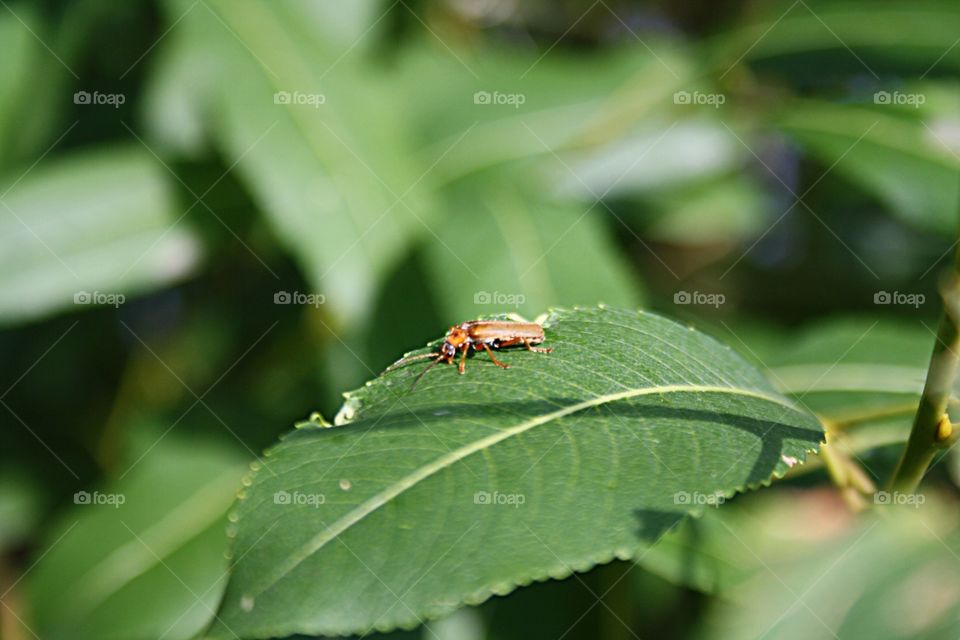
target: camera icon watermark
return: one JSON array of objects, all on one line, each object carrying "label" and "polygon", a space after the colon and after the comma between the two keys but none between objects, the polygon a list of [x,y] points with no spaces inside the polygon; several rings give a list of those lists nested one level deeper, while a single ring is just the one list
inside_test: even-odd
[{"label": "camera icon watermark", "polygon": [[673,103],[679,105],[694,105],[711,106],[717,109],[726,102],[726,95],[722,93],[706,93],[698,91],[691,92],[687,91],[678,91],[673,94]]},{"label": "camera icon watermark", "polygon": [[273,304],[284,305],[310,305],[316,308],[325,303],[326,298],[324,294],[316,293],[307,293],[296,291],[291,292],[283,291],[278,291],[274,293]]},{"label": "camera icon watermark", "polygon": [[718,507],[725,502],[725,497],[720,493],[705,494],[698,491],[691,492],[683,491],[679,491],[673,494],[673,502],[677,505],[685,505],[692,506],[697,505]]},{"label": "camera icon watermark", "polygon": [[517,109],[526,102],[526,96],[522,93],[502,93],[498,91],[489,92],[489,91],[480,90],[473,94],[473,102],[477,105],[501,105],[512,106]]},{"label": "camera icon watermark", "polygon": [[73,94],[73,102],[77,105],[106,105],[118,108],[126,102],[126,96],[122,93],[102,93],[98,91],[89,92],[81,89]]},{"label": "camera icon watermark", "polygon": [[905,293],[897,291],[890,292],[886,291],[875,292],[873,300],[875,305],[901,305],[912,306],[916,309],[925,304],[926,298],[924,294],[918,293]]},{"label": "camera icon watermark", "polygon": [[917,508],[924,504],[926,499],[924,495],[911,493],[904,493],[897,491],[891,492],[883,491],[879,491],[874,494],[874,504],[887,506],[892,505],[908,505]]},{"label": "camera icon watermark", "polygon": [[496,291],[491,292],[485,291],[477,291],[474,295],[474,304],[483,305],[512,306],[516,308],[525,303],[526,299],[524,294],[516,293],[504,293]]},{"label": "camera icon watermark", "polygon": [[120,293],[114,293],[94,291],[95,292],[79,291],[74,294],[73,298],[74,304],[81,305],[98,305],[118,307],[125,303],[125,295]]},{"label": "camera icon watermark", "polygon": [[325,94],[315,93],[308,93],[297,91],[278,91],[273,94],[273,100],[274,104],[282,105],[303,106],[309,106],[317,109],[327,102]]},{"label": "camera icon watermark", "polygon": [[525,494],[519,493],[501,493],[498,491],[491,492],[485,491],[478,491],[474,493],[473,500],[474,504],[481,505],[503,505],[512,506],[518,508],[525,503]]},{"label": "camera icon watermark", "polygon": [[712,306],[717,309],[726,302],[726,298],[724,294],[720,293],[705,293],[697,291],[690,292],[688,291],[677,291],[674,295],[674,304],[681,305],[701,305]]},{"label": "camera icon watermark", "polygon": [[274,504],[280,505],[299,506],[310,506],[317,508],[325,503],[325,494],[319,493],[313,494],[305,493],[298,491],[291,492],[280,490],[274,493],[273,500]]},{"label": "camera icon watermark", "polygon": [[106,505],[118,508],[126,502],[126,498],[124,494],[120,493],[102,493],[98,491],[91,492],[83,491],[78,491],[73,496],[73,502],[77,505]]},{"label": "camera icon watermark", "polygon": [[873,104],[882,105],[911,106],[914,108],[918,108],[926,102],[926,98],[925,94],[919,93],[906,93],[898,91],[889,92],[885,91],[876,91],[873,96]]}]

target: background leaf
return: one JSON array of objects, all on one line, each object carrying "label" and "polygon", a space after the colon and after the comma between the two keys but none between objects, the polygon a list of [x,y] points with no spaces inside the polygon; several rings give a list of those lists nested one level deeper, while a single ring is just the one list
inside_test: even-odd
[{"label": "background leaf", "polygon": [[[816,1],[782,7],[778,5],[757,5],[756,22],[731,30],[719,38],[720,50],[711,58],[719,63],[719,69],[728,70],[737,57],[746,55],[753,61],[824,51],[841,51],[840,59],[863,73],[863,58],[873,62],[877,59],[894,64],[906,59],[919,63],[921,72],[930,70],[929,63],[939,60],[949,69],[960,64],[960,56],[951,46],[956,40],[954,35],[960,27],[960,15],[955,6],[934,2],[889,2],[879,6],[872,3]],[[859,60],[851,51],[859,53]]]},{"label": "background leaf", "polygon": [[639,559],[644,567],[678,584],[725,596],[709,612],[697,636],[798,638],[825,637],[938,638],[948,634],[945,630],[958,621],[957,588],[950,578],[958,544],[956,516],[939,496],[911,497],[909,504],[856,519],[835,493],[823,490],[800,493],[781,488],[772,492],[747,495],[718,510],[708,509],[701,519],[685,521]]},{"label": "background leaf", "polygon": [[639,302],[639,287],[618,255],[604,225],[607,212],[600,206],[551,203],[540,203],[496,183],[485,182],[472,189],[462,188],[451,207],[469,207],[472,215],[468,234],[464,232],[462,220],[450,219],[438,227],[439,242],[431,242],[427,248],[428,265],[447,304],[445,310],[449,318],[473,319],[500,309],[510,308],[531,318],[551,303],[573,306],[600,301],[613,305],[634,306]]},{"label": "background leaf", "polygon": [[866,318],[836,318],[806,328],[794,335],[792,344],[771,353],[767,361],[771,379],[781,391],[796,398],[811,410],[831,422],[845,422],[872,415],[899,411],[909,421],[919,399],[929,357],[931,333],[920,326],[888,320],[883,322]]},{"label": "background leaf", "polygon": [[[423,200],[419,169],[411,162],[401,121],[381,107],[394,98],[385,84],[376,82],[370,70],[352,57],[338,56],[300,27],[320,23],[323,15],[304,2],[279,4],[254,1],[240,7],[234,3],[210,2],[189,11],[185,21],[189,40],[183,46],[200,48],[201,54],[183,54],[184,64],[212,65],[218,74],[235,78],[229,85],[211,82],[207,95],[194,97],[210,106],[205,112],[217,143],[262,208],[281,243],[292,252],[314,292],[322,293],[338,326],[363,319],[373,300],[378,281],[402,256],[413,236],[423,231],[432,210]],[[176,15],[191,3],[170,2]]]},{"label": "background leaf", "polygon": [[[98,639],[148,637],[191,638],[212,618],[226,579],[224,530],[226,510],[237,490],[245,466],[242,458],[223,448],[207,445],[177,443],[166,437],[137,461],[133,461],[124,477],[104,489],[87,489],[51,533],[29,580],[35,619],[44,638]],[[148,609],[138,605],[145,599],[153,603]]]},{"label": "background leaf", "polygon": [[789,109],[779,121],[780,127],[822,160],[826,167],[836,165],[836,171],[883,201],[895,215],[921,228],[951,234],[955,232],[956,203],[960,189],[956,178],[960,159],[917,115],[915,109],[890,113],[896,108],[886,105],[873,109],[809,102]]},{"label": "background leaf", "polygon": [[80,304],[98,304],[97,294],[131,296],[175,281],[190,273],[200,257],[201,246],[175,208],[165,169],[149,153],[133,148],[109,148],[75,154],[18,178],[8,180],[0,207],[0,309],[0,323],[10,324],[63,308],[78,308],[74,296],[81,295]]},{"label": "background leaf", "polygon": [[19,164],[30,165],[46,146],[71,128],[69,123],[61,124],[56,120],[70,101],[70,96],[66,94],[66,77],[69,72],[59,61],[44,50],[48,42],[58,49],[57,39],[39,19],[33,6],[24,6],[16,13],[9,10],[0,15],[0,39],[5,45],[5,54],[0,62],[0,146],[4,151],[0,164],[0,172],[14,171]]},{"label": "background leaf", "polygon": [[[508,54],[496,47],[452,57],[441,57],[423,43],[408,45],[401,54],[396,91],[425,145],[427,158],[444,158],[433,171],[443,184],[493,168],[505,166],[542,176],[544,164],[530,160],[546,160],[550,169],[559,169],[564,180],[571,179],[553,154],[575,151],[581,155],[591,150],[620,148],[620,137],[639,126],[649,133],[651,119],[672,105],[671,96],[691,71],[691,62],[682,50],[667,45],[658,53],[637,45],[593,52],[584,56],[540,56],[514,50]],[[491,103],[478,103],[478,92],[490,94]],[[494,94],[512,98],[513,102],[493,103]],[[547,180],[544,188],[551,189],[557,186]],[[463,144],[451,144],[466,134]],[[431,88],[428,96],[423,94],[423,86]],[[632,141],[635,150],[643,140]]]},{"label": "background leaf", "polygon": [[[714,514],[724,547],[735,552],[727,560],[746,555],[740,567],[749,567],[748,577],[726,591],[728,602],[712,609],[702,626],[700,637],[768,637],[772,638],[869,637],[892,639],[948,637],[960,620],[959,587],[954,579],[959,543],[956,513],[937,496],[899,496],[910,501],[855,520],[834,494],[814,491],[803,496],[779,493],[772,496],[759,496],[742,507],[731,505],[732,519],[727,517],[727,508]],[[791,497],[789,503],[773,498]]]},{"label": "background leaf", "polygon": [[4,470],[0,477],[0,550],[6,550],[26,540],[33,529],[38,523],[44,500],[37,486],[23,470],[10,468]]}]

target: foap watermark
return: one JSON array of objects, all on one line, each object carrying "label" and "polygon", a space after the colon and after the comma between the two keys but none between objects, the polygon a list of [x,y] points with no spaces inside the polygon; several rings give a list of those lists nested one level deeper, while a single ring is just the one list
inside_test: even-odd
[{"label": "foap watermark", "polygon": [[525,495],[521,493],[502,493],[498,491],[491,492],[485,491],[476,491],[473,497],[474,504],[481,505],[506,505],[518,508],[525,503]]},{"label": "foap watermark", "polygon": [[885,291],[879,291],[874,294],[874,304],[881,305],[905,305],[917,308],[925,304],[925,295],[921,293],[907,293],[896,291],[891,292]]},{"label": "foap watermark", "polygon": [[102,493],[98,491],[91,492],[83,491],[79,491],[74,494],[73,498],[74,504],[81,505],[106,505],[118,508],[126,502],[126,498],[124,494],[120,493]]},{"label": "foap watermark", "polygon": [[474,303],[478,305],[512,306],[516,308],[525,303],[525,295],[518,293],[506,293],[495,291],[491,292],[487,291],[479,291],[474,293]]},{"label": "foap watermark", "polygon": [[74,93],[73,98],[74,104],[79,105],[97,105],[95,106],[106,105],[118,108],[126,102],[126,96],[122,93],[103,93],[99,91],[87,92],[89,91],[81,90]]},{"label": "foap watermark", "polygon": [[678,91],[673,94],[674,104],[681,105],[703,105],[718,108],[726,102],[726,96],[722,93],[706,93],[698,91],[691,92],[687,91]]},{"label": "foap watermark", "polygon": [[278,91],[273,94],[273,98],[274,104],[284,105],[307,106],[318,108],[326,103],[326,95],[318,93],[309,93],[297,91]]},{"label": "foap watermark", "polygon": [[918,508],[925,503],[925,498],[924,494],[905,493],[897,491],[890,492],[884,491],[879,491],[874,494],[874,504],[879,505],[910,505]]},{"label": "foap watermark", "polygon": [[318,307],[325,303],[325,295],[318,293],[307,293],[296,291],[291,292],[283,291],[279,291],[274,293],[274,304],[285,305],[308,305]]},{"label": "foap watermark", "polygon": [[473,102],[477,105],[503,105],[512,106],[517,109],[526,102],[526,96],[522,93],[504,93],[497,91],[492,92],[481,90],[473,93]]},{"label": "foap watermark", "polygon": [[707,293],[696,291],[679,291],[674,294],[674,303],[678,305],[704,305],[713,306],[717,308],[725,303],[725,295],[721,293]]},{"label": "foap watermark", "polygon": [[683,491],[679,491],[673,494],[674,505],[704,505],[717,507],[725,502],[725,497],[721,494],[717,493],[707,494],[697,491],[691,492]]},{"label": "foap watermark", "polygon": [[274,492],[273,503],[279,505],[308,506],[319,507],[325,503],[325,494],[319,493],[314,494],[297,491],[289,492],[282,490]]},{"label": "foap watermark", "polygon": [[85,291],[79,291],[74,294],[74,304],[81,305],[99,305],[112,306],[117,308],[126,302],[124,294],[116,293],[95,291],[91,292]]},{"label": "foap watermark", "polygon": [[874,104],[881,105],[911,106],[917,109],[926,102],[926,96],[922,93],[908,93],[897,91],[890,92],[886,91],[876,91],[873,96]]}]

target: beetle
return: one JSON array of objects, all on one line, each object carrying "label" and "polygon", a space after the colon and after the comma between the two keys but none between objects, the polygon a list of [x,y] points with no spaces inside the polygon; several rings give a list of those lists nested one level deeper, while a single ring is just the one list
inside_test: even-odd
[{"label": "beetle", "polygon": [[408,363],[425,359],[432,359],[431,364],[418,375],[413,384],[414,387],[428,370],[440,362],[452,364],[458,351],[461,355],[458,365],[459,374],[464,374],[466,358],[469,351],[485,350],[494,364],[504,369],[509,369],[509,365],[498,360],[494,355],[492,349],[500,349],[523,344],[528,351],[543,353],[550,353],[553,349],[535,346],[543,342],[545,338],[543,329],[539,324],[531,322],[473,320],[455,325],[450,328],[437,352],[422,354],[401,359],[386,369],[385,374]]}]

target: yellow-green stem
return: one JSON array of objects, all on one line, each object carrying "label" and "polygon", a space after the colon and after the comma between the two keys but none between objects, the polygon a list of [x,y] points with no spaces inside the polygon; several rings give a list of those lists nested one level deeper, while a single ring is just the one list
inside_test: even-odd
[{"label": "yellow-green stem", "polygon": [[941,422],[945,417],[958,367],[960,350],[960,250],[958,250],[953,267],[942,290],[944,310],[940,322],[923,392],[907,444],[890,482],[890,488],[895,491],[912,493],[917,489],[935,455],[948,443],[942,439]]}]

